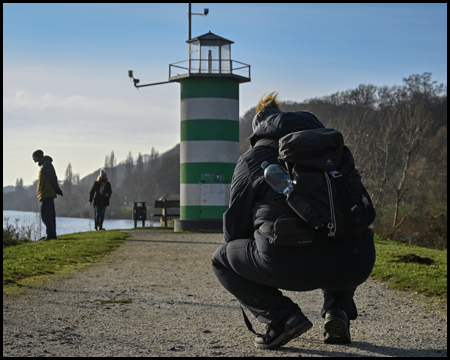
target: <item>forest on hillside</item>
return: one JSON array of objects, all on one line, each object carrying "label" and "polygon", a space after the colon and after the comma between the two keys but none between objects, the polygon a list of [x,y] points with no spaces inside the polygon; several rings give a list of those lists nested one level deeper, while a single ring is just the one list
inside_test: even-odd
[{"label": "forest on hillside", "polygon": [[[353,153],[358,170],[362,170],[363,182],[371,195],[377,210],[375,232],[390,238],[430,247],[447,248],[447,86],[433,81],[430,72],[421,75],[415,74],[403,79],[402,85],[380,87],[369,84],[362,84],[355,88],[321,97],[308,99],[302,102],[282,101],[282,111],[308,110],[315,113],[326,127],[336,129],[343,133],[346,144]],[[179,144],[174,149],[161,155],[153,148],[149,155],[139,155],[135,160],[130,152],[126,160],[118,164],[113,151],[105,159],[105,168],[113,187],[113,194],[107,217],[130,218],[129,208],[125,208],[132,201],[148,201],[148,205],[152,205],[154,200],[164,196],[170,199],[179,199]],[[81,180],[77,174],[73,174],[69,163],[62,184],[64,196],[56,202],[58,216],[92,217],[92,211],[87,205],[87,195],[97,175],[98,171]],[[3,209],[31,211],[37,207],[36,184],[26,189],[18,178],[15,190],[3,196]],[[255,114],[255,106],[247,111],[240,120],[240,154],[249,148],[248,139],[252,132],[251,122]]]},{"label": "forest on hillside", "polygon": [[[360,84],[357,88],[339,92],[324,97],[308,99],[301,103],[289,101],[283,103],[282,111],[292,111],[307,110],[315,113],[326,127],[335,129],[343,133],[346,144],[353,153],[358,170],[362,170],[363,182],[373,199],[377,212],[375,231],[389,238],[440,248],[447,248],[447,86],[431,80],[431,73],[425,73],[404,78],[402,85],[389,87]],[[251,108],[241,119],[241,153],[248,149],[248,138],[252,133],[251,122],[255,114],[255,108]]]}]

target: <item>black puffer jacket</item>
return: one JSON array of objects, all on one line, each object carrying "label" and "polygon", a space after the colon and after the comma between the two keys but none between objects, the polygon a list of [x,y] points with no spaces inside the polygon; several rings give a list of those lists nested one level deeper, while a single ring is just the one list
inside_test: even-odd
[{"label": "black puffer jacket", "polygon": [[[230,201],[230,207],[224,214],[224,233],[225,241],[228,242],[236,239],[253,238],[254,230],[258,229],[261,224],[267,221],[275,221],[279,216],[289,213],[296,217],[294,212],[286,205],[285,196],[277,193],[264,181],[264,171],[261,167],[262,162],[267,161],[271,164],[278,162],[278,153],[276,149],[264,146],[253,147],[259,139],[278,139],[292,132],[320,128],[325,128],[313,113],[306,111],[292,113],[278,112],[268,117],[256,130],[250,137],[250,143],[252,148],[240,157],[235,169],[231,186]],[[264,200],[265,196],[279,202],[279,207],[272,206]]]},{"label": "black puffer jacket", "polygon": [[109,181],[105,180],[98,180],[94,182],[94,183],[90,191],[89,196],[89,202],[93,201],[93,205],[101,207],[105,206],[109,206],[109,200],[111,196],[112,192],[111,185]]}]

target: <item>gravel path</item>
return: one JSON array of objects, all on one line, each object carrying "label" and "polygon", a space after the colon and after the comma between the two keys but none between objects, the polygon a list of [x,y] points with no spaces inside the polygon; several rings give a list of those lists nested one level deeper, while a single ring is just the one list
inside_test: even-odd
[{"label": "gravel path", "polygon": [[[131,236],[124,245],[95,264],[77,272],[28,290],[24,294],[4,299],[3,310],[3,356],[168,356],[172,357],[199,356],[295,356],[400,356],[447,357],[447,315],[427,308],[405,293],[389,290],[382,284],[369,280],[357,290],[356,301],[361,315],[351,326],[353,343],[346,345],[327,345],[322,342],[323,320],[319,314],[322,300],[320,291],[302,293],[286,292],[302,309],[314,325],[311,330],[275,352],[255,349],[253,343],[254,335],[246,329],[238,303],[217,281],[211,269],[210,260],[215,250],[222,242],[222,234],[177,234],[160,230],[130,230]],[[100,303],[100,300],[132,299],[131,303]],[[265,327],[251,317],[255,331],[262,333]]]}]

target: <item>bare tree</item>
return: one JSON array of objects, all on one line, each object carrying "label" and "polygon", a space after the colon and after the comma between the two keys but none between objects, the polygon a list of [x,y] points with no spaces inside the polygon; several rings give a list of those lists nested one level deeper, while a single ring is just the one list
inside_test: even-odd
[{"label": "bare tree", "polygon": [[400,210],[401,204],[405,202],[405,199],[410,188],[410,182],[411,174],[410,169],[415,156],[419,148],[424,142],[430,129],[431,120],[424,109],[424,104],[421,103],[410,106],[406,105],[399,109],[397,120],[403,125],[403,131],[401,136],[402,140],[400,148],[401,153],[397,155],[401,160],[400,175],[394,188],[395,194],[391,238],[395,232],[406,218],[416,211],[417,207],[409,208],[403,207],[403,213],[400,217]]}]

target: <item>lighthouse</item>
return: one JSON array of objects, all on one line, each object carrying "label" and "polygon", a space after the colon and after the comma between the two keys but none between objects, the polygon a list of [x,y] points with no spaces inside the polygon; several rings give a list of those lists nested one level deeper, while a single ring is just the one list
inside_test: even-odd
[{"label": "lighthouse", "polygon": [[222,222],[223,214],[228,208],[231,181],[236,163],[239,156],[239,83],[250,82],[250,66],[231,59],[231,41],[210,32],[187,41],[189,48],[189,60],[169,65],[169,82],[180,82],[180,219],[175,221],[175,231],[222,231]]},{"label": "lighthouse", "polygon": [[175,82],[180,82],[180,219],[175,221],[174,231],[209,231],[220,232],[223,228],[223,214],[228,208],[231,182],[235,166],[239,156],[239,84],[250,81],[250,65],[231,59],[231,46],[234,42],[210,32],[188,40],[189,59],[169,64],[169,80],[164,82],[142,85],[138,85],[139,80],[134,78],[131,69],[128,74],[133,80],[136,88]]}]

